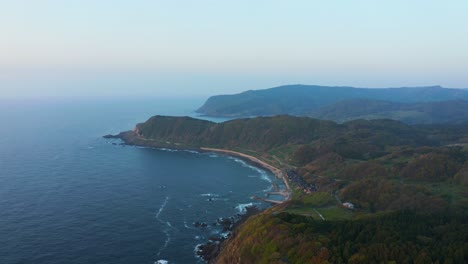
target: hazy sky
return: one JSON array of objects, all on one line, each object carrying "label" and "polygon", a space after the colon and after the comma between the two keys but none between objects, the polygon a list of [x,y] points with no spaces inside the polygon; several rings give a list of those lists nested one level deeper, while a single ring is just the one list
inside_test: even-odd
[{"label": "hazy sky", "polygon": [[37,95],[180,95],[229,93],[293,83],[374,87],[429,85],[439,84],[448,87],[468,87],[468,1],[464,0],[394,0],[390,1],[358,0],[297,1],[291,0],[238,0],[234,1],[212,0],[134,0],[0,0],[0,96]]}]

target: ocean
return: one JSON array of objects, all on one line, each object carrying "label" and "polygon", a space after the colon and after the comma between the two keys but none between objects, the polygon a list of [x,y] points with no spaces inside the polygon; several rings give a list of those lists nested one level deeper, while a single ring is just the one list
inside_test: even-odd
[{"label": "ocean", "polygon": [[[282,184],[271,173],[248,164],[236,158],[211,153],[145,148],[119,145],[118,141],[101,138],[102,136],[132,129],[136,123],[143,122],[153,115],[194,115],[193,110],[200,106],[205,98],[84,98],[0,99],[0,264],[21,263],[50,264],[61,263],[154,263],[163,259],[171,263],[201,263],[194,251],[197,245],[207,242],[210,236],[221,234],[222,228],[214,224],[218,218],[229,217],[244,212],[245,206],[253,204],[263,208],[269,206],[250,199],[252,195],[262,196],[272,188],[272,181]],[[196,222],[206,223],[208,227],[195,227]],[[211,121],[224,121],[219,118]]]}]

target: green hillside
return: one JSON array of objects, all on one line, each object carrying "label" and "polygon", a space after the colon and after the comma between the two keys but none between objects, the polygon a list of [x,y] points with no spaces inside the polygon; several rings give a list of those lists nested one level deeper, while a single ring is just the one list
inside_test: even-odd
[{"label": "green hillside", "polygon": [[[468,195],[468,133],[467,124],[445,126],[439,125],[423,125],[415,126],[392,120],[356,120],[339,124],[334,122],[302,117],[282,116],[249,118],[217,123],[186,117],[174,117],[156,116],[143,123],[137,125],[135,131],[124,132],[117,136],[129,144],[160,147],[187,148],[211,147],[233,150],[254,156],[284,170],[291,179],[292,199],[287,202],[252,217],[237,229],[234,236],[225,243],[218,259],[220,263],[337,263],[343,262],[352,263],[374,262],[383,255],[386,262],[407,263],[409,259],[416,260],[420,263],[458,263],[468,257],[467,229]],[[353,211],[344,207],[343,202],[351,202],[354,206]],[[309,191],[305,191],[304,184],[312,186]]]},{"label": "green hillside", "polygon": [[366,99],[352,99],[341,101],[321,108],[307,115],[317,118],[332,120],[339,122],[344,122],[349,120],[362,119],[389,119],[398,120],[409,124],[456,123],[468,122],[468,101],[460,100],[456,100],[436,102],[401,103],[386,101]]}]

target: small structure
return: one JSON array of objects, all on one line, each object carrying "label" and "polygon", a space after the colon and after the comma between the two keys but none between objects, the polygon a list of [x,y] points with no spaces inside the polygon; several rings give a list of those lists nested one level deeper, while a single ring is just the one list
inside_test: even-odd
[{"label": "small structure", "polygon": [[342,204],[343,206],[349,209],[353,210],[354,208],[354,204],[353,204],[349,202],[346,202]]}]

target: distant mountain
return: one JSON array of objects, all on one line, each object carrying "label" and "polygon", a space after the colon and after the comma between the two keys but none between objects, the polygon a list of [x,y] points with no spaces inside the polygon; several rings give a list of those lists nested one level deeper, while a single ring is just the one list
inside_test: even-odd
[{"label": "distant mountain", "polygon": [[[404,88],[394,88],[376,89],[345,87],[334,87],[307,85],[289,85],[261,90],[252,90],[237,94],[212,96],[205,103],[197,112],[204,115],[212,116],[235,117],[260,116],[286,114],[301,116],[306,116],[310,115],[320,117],[320,115],[326,112],[339,112],[340,107],[349,107],[351,103],[347,102],[347,106],[335,105],[336,111],[329,108],[321,109],[340,102],[355,99],[363,99],[385,101],[396,103],[407,103],[436,102],[454,100],[463,100],[468,101],[468,90],[462,89],[453,89],[443,88],[439,86]],[[420,112],[420,109],[427,109],[423,111],[427,122],[433,117],[427,116],[434,112],[440,112],[439,108],[447,107],[447,104],[434,104],[432,105],[404,106],[404,111],[411,111]],[[388,107],[385,103],[379,102],[374,102],[373,108],[379,112],[384,112],[389,111]],[[398,111],[399,105],[395,104],[391,106],[392,111]],[[335,115],[333,120],[344,120],[347,118]],[[362,111],[368,116],[370,111],[363,111],[362,106],[357,112]],[[427,107],[440,107],[430,112]],[[396,114],[388,114],[390,117]],[[414,119],[410,119],[412,123]]]},{"label": "distant mountain", "polygon": [[468,122],[468,101],[460,100],[456,100],[436,102],[408,103],[402,103],[378,100],[366,99],[352,99],[342,101],[323,107],[307,115],[315,118],[326,119],[341,122],[358,119],[389,119],[398,120],[410,124],[457,123]]}]

